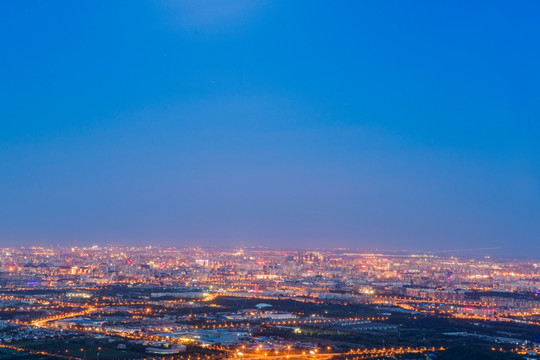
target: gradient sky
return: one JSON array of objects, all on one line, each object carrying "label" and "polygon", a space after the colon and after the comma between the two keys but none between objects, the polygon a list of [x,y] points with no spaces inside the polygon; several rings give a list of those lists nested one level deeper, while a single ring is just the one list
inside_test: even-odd
[{"label": "gradient sky", "polygon": [[5,1],[0,4],[0,247],[33,244],[90,244],[250,245],[429,250],[498,247],[503,254],[540,257],[540,1],[269,1],[129,1]]}]

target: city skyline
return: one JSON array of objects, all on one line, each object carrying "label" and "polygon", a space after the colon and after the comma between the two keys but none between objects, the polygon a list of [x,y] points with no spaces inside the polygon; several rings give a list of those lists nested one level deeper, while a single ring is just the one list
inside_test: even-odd
[{"label": "city skyline", "polygon": [[458,360],[489,359],[514,360],[537,359],[540,354],[538,331],[540,324],[540,265],[538,261],[408,254],[381,254],[352,252],[344,249],[325,250],[243,249],[220,249],[117,246],[57,247],[0,248],[0,352],[6,359],[21,360],[35,354],[53,359],[82,360],[116,359],[177,360],[288,359],[307,360],[427,359]]},{"label": "city skyline", "polygon": [[0,257],[0,360],[540,360],[540,26],[538,1],[417,2],[350,0],[126,0],[108,1],[0,1]]},{"label": "city skyline", "polygon": [[485,255],[538,258],[540,245],[540,50],[537,45],[539,2],[420,3],[345,1],[341,2],[233,1],[223,2],[66,2],[0,3],[0,29],[4,45],[0,65],[0,248],[35,245],[112,244],[177,246],[259,246],[303,248],[343,247],[387,251],[448,251],[486,248]]}]

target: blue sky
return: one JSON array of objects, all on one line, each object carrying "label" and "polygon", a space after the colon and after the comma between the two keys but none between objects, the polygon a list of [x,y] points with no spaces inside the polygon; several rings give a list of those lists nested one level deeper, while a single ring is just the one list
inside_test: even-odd
[{"label": "blue sky", "polygon": [[0,63],[0,245],[102,243],[194,245],[345,246],[350,248],[432,250],[497,247],[501,253],[522,256],[540,255],[540,131],[540,3],[533,1],[518,2],[292,1],[53,1],[7,2],[0,4],[0,30],[3,50]]}]

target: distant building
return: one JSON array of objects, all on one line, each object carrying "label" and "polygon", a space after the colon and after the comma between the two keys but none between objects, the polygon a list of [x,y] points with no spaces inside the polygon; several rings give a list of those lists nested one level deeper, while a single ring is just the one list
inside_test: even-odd
[{"label": "distant building", "polygon": [[167,348],[147,347],[145,350],[146,353],[150,354],[165,355],[169,355],[181,353],[186,351],[186,346],[184,345],[179,344],[169,348]]}]

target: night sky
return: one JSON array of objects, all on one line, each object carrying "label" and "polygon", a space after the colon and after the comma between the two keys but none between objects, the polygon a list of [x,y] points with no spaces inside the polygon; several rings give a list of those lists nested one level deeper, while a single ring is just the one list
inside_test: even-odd
[{"label": "night sky", "polygon": [[185,1],[129,1],[2,1],[0,9],[0,246],[113,244],[195,246],[342,247],[387,250],[407,249],[416,251],[491,248],[503,255],[540,257],[540,2],[536,1]]}]

